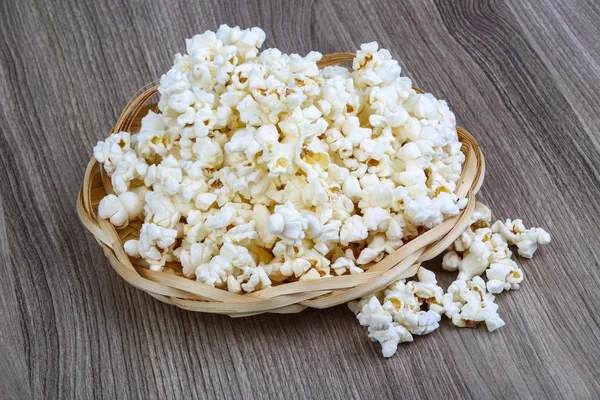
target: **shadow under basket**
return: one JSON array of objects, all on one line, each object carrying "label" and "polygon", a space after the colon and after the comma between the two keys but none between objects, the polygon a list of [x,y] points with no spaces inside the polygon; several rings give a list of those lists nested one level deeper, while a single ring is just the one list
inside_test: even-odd
[{"label": "shadow under basket", "polygon": [[[251,293],[237,294],[184,277],[179,263],[167,263],[163,272],[149,270],[143,260],[130,258],[123,249],[123,242],[139,236],[141,221],[134,221],[121,230],[116,228],[107,220],[101,219],[96,215],[97,206],[103,197],[113,192],[110,179],[93,157],[88,164],[77,202],[78,214],[83,224],[94,236],[112,265],[119,275],[129,283],[163,302],[188,310],[229,315],[233,317],[247,316],[264,313],[297,313],[308,307],[317,308],[329,308],[359,298],[382,289],[397,280],[415,275],[421,263],[435,257],[444,251],[467,228],[475,206],[475,195],[483,182],[484,172],[484,159],[478,144],[472,135],[462,128],[456,127],[465,157],[462,174],[457,184],[455,192],[459,197],[467,197],[468,203],[460,214],[423,233],[359,274],[284,283]],[[139,131],[142,119],[151,109],[156,111],[156,105],[145,105],[158,89],[155,81],[151,86],[141,89],[131,100],[110,133],[125,131],[133,133]],[[352,61],[354,53],[336,53],[324,56],[318,64],[320,68]]]}]

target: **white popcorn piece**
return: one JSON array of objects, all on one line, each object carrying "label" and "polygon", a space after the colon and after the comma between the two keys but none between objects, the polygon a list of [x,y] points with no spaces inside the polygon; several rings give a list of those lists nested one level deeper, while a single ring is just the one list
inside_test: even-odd
[{"label": "white popcorn piece", "polygon": [[461,260],[460,256],[458,255],[456,251],[452,250],[447,252],[446,252],[443,257],[442,266],[445,270],[452,271],[453,271],[457,270]]},{"label": "white popcorn piece", "polygon": [[268,276],[265,270],[261,265],[257,267],[245,267],[243,273],[237,277],[237,281],[240,285],[244,292],[250,293],[251,292],[269,287],[271,286],[271,281]]},{"label": "white popcorn piece", "polygon": [[403,309],[396,313],[394,320],[398,323],[406,328],[412,335],[424,335],[430,333],[439,328],[439,322],[441,318],[440,314],[431,310],[414,312],[415,311]]},{"label": "white popcorn piece", "polygon": [[[361,199],[358,204],[358,207],[364,210],[371,207],[380,207],[384,209],[388,209],[392,206],[393,198],[393,186],[387,181],[382,183],[375,175],[365,175],[361,180],[361,184],[364,188],[361,193]],[[371,184],[366,178],[372,178],[376,181]]]},{"label": "white popcorn piece", "polygon": [[104,197],[100,202],[98,206],[98,213],[99,217],[105,219],[109,219],[112,224],[118,227],[125,226],[128,222],[129,218],[127,210],[123,204],[117,196],[111,194]]},{"label": "white popcorn piece", "polygon": [[216,201],[218,196],[216,194],[212,193],[199,193],[195,198],[195,207],[202,211],[207,211]]},{"label": "white popcorn piece", "polygon": [[518,289],[520,283],[524,280],[523,272],[513,260],[505,259],[491,264],[489,269],[486,270],[486,275],[488,279],[487,288],[490,293],[497,294],[505,290]]},{"label": "white popcorn piece", "polygon": [[[386,289],[383,304],[379,301],[378,296],[369,296],[362,299],[356,306],[355,311],[361,325],[369,327],[369,336],[372,340],[381,342],[383,355],[387,357],[393,355],[396,350],[398,343],[413,341],[413,335],[422,335],[430,333],[438,328],[441,316],[446,310],[443,304],[444,298],[442,289],[438,286],[434,273],[421,267],[418,272],[419,282],[406,282],[402,280],[395,282]],[[429,307],[429,310],[421,309],[421,307]],[[446,303],[451,299],[446,298]]]},{"label": "white popcorn piece", "polygon": [[141,198],[134,192],[125,192],[118,196],[119,200],[127,212],[129,221],[136,219],[139,216],[143,209],[143,203]]},{"label": "white popcorn piece", "polygon": [[98,211],[100,218],[109,219],[112,224],[119,227],[125,226],[130,221],[137,219],[142,211],[143,203],[139,196],[134,192],[124,192],[118,196],[112,195],[108,195],[103,198],[99,204]]},{"label": "white popcorn piece", "polygon": [[236,214],[236,210],[230,202],[223,207],[217,211],[215,215],[210,216],[206,221],[207,228],[214,230],[224,228],[229,225]]},{"label": "white popcorn piece", "polygon": [[309,269],[298,279],[302,281],[305,280],[309,280],[322,278],[319,272],[317,270],[313,269]]},{"label": "white popcorn piece", "polygon": [[345,220],[340,230],[340,243],[346,247],[349,243],[358,242],[367,238],[368,234],[368,229],[364,223],[363,218],[358,215],[353,215]]},{"label": "white popcorn piece", "polygon": [[335,261],[331,266],[334,271],[336,275],[342,275],[347,272],[351,274],[359,274],[365,272],[361,268],[357,267],[353,258],[343,257],[338,257]]},{"label": "white popcorn piece", "polygon": [[203,168],[217,168],[223,163],[223,152],[219,143],[214,139],[207,137],[202,138],[198,138],[192,148],[193,153],[196,158],[196,162]]},{"label": "white popcorn piece", "polygon": [[382,347],[382,356],[388,358],[395,354],[399,343],[408,342],[412,342],[413,338],[411,334],[404,326],[397,323],[391,323],[386,330],[374,330],[369,332],[369,338],[380,343]]},{"label": "white popcorn piece", "polygon": [[367,264],[378,259],[379,256],[385,251],[386,245],[386,240],[384,235],[379,234],[374,236],[370,242],[367,247],[362,250],[356,262],[357,264],[362,265]]},{"label": "white popcorn piece", "polygon": [[124,249],[127,254],[131,257],[137,258],[141,257],[138,249],[138,244],[139,240],[132,239],[127,241],[124,244]]},{"label": "white popcorn piece", "polygon": [[517,246],[519,255],[526,258],[531,258],[539,245],[543,245],[549,243],[551,238],[548,232],[540,228],[532,228],[528,229],[523,225],[522,220],[519,219],[512,221],[508,219],[503,223],[500,221],[496,221],[491,228],[494,233],[497,233],[503,237],[509,244]]},{"label": "white popcorn piece", "polygon": [[111,183],[116,194],[121,194],[129,190],[132,180],[137,178],[141,179],[147,172],[147,165],[143,159],[138,159],[136,155],[133,151],[128,151],[118,163],[111,177]]},{"label": "white popcorn piece", "polygon": [[206,219],[208,218],[208,214],[204,214],[197,210],[191,210],[188,214],[184,227],[183,231],[185,238],[185,242],[191,244],[205,240],[212,231],[206,224]]},{"label": "white popcorn piece", "polygon": [[242,288],[240,282],[238,282],[238,281],[234,275],[229,275],[227,278],[227,290],[231,292],[236,293],[238,294],[242,292]]},{"label": "white popcorn piece", "polygon": [[357,318],[362,326],[368,326],[370,330],[382,330],[386,329],[391,325],[393,318],[391,314],[383,308],[380,302],[376,296],[372,296],[368,302],[364,304],[357,315]]},{"label": "white popcorn piece", "polygon": [[93,150],[93,154],[97,161],[103,164],[105,171],[111,176],[119,163],[130,149],[131,145],[131,135],[127,132],[120,132],[111,135],[104,141],[99,141]]},{"label": "white popcorn piece", "polygon": [[284,256],[284,261],[279,267],[279,271],[283,276],[288,277],[292,276],[298,277],[302,277],[306,272],[310,270],[312,266],[310,262],[306,259],[301,257],[289,256]]},{"label": "white popcorn piece", "polygon": [[160,164],[156,165],[151,165],[148,169],[145,179],[146,186],[153,186],[160,185],[168,195],[173,195],[178,193],[183,174],[178,162],[172,155],[170,155],[162,160]]},{"label": "white popcorn piece", "polygon": [[[482,203],[476,201],[475,207],[473,211],[469,225],[474,225],[481,221],[485,225],[489,226],[491,223],[491,210],[486,206]],[[482,227],[481,224],[478,224],[478,227]]]},{"label": "white popcorn piece", "polygon": [[148,192],[145,196],[145,201],[144,212],[146,216],[146,222],[153,223],[166,228],[172,228],[179,222],[181,215],[177,210],[169,196],[154,192]]},{"label": "white popcorn piece", "polygon": [[271,234],[268,229],[268,221],[271,215],[269,209],[265,205],[257,204],[253,206],[252,216],[252,220],[255,221],[255,228],[259,238],[263,246],[267,248],[271,248],[277,239],[277,236]]},{"label": "white popcorn piece", "polygon": [[267,228],[269,233],[278,237],[286,244],[296,245],[300,245],[305,235],[303,230],[307,228],[307,221],[294,207],[290,201],[286,201],[285,205],[279,205],[275,207],[274,212],[269,218]]},{"label": "white popcorn piece", "polygon": [[389,222],[389,226],[385,233],[388,239],[393,241],[397,241],[401,240],[404,236],[403,228],[405,227],[405,223],[404,219],[400,216],[396,215],[395,217],[391,217]]},{"label": "white popcorn piece", "polygon": [[221,287],[227,284],[228,278],[236,270],[244,271],[245,268],[252,268],[256,267],[255,261],[249,252],[247,248],[228,243],[224,243],[220,249],[219,255],[212,257],[209,262],[199,265],[195,271],[196,279],[212,286]]},{"label": "white popcorn piece", "polygon": [[237,225],[227,231],[223,237],[223,242],[238,243],[251,240],[258,238],[258,234],[255,229],[256,221],[250,221],[249,223]]},{"label": "white popcorn piece", "polygon": [[389,227],[391,218],[389,211],[384,209],[380,207],[371,207],[373,208],[368,208],[364,211],[363,218],[365,225],[369,231],[378,232],[386,232]]},{"label": "white popcorn piece", "polygon": [[138,240],[128,240],[124,246],[127,253],[130,256],[144,259],[149,265],[150,269],[160,271],[163,269],[164,264],[172,258],[167,249],[174,244],[178,232],[174,229],[164,228],[154,224],[144,223],[140,231],[140,236]]},{"label": "white popcorn piece", "polygon": [[195,271],[200,265],[208,263],[214,255],[216,255],[218,249],[214,242],[206,241],[201,243],[194,243],[190,245],[189,249],[180,248],[179,254],[177,254],[182,264],[183,270],[183,274],[187,277],[193,277]]},{"label": "white popcorn piece", "polygon": [[458,266],[459,274],[458,278],[464,280],[468,280],[483,273],[489,265],[489,259],[491,254],[486,244],[479,241],[474,241],[468,248],[468,250],[465,254],[464,258],[459,262]]},{"label": "white popcorn piece", "polygon": [[170,229],[159,226],[155,224],[149,223],[145,223],[142,227],[140,234],[140,240],[144,236],[154,245],[158,246],[159,248],[166,249],[173,244],[177,235],[177,231],[174,229]]}]

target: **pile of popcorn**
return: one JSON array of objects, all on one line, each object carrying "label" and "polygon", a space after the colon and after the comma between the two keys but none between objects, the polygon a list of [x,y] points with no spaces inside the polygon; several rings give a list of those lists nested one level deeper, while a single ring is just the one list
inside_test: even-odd
[{"label": "pile of popcorn", "polygon": [[[121,229],[134,220],[142,221],[139,237],[123,243],[128,255],[158,272],[168,265],[180,265],[183,276],[235,293],[250,293],[279,283],[361,273],[415,237],[461,212],[468,201],[453,194],[464,162],[454,116],[445,101],[415,91],[387,50],[379,49],[377,43],[363,44],[357,52],[351,69],[336,67],[317,68],[322,55],[313,51],[304,57],[274,49],[260,50],[266,35],[259,27],[243,30],[222,25],[216,32],[209,31],[186,40],[186,54],[176,54],[173,67],[160,78],[158,113],[150,112],[143,118],[139,133],[117,132],[94,146],[94,156],[111,179],[114,192],[101,200],[97,214]],[[446,294],[437,286],[434,274],[421,268],[418,282],[397,282],[382,292],[364,299],[356,307],[361,324],[369,326],[369,337],[382,343],[384,355],[392,355],[399,342],[412,340],[412,334],[424,334],[436,329],[443,313],[458,325],[467,326],[484,321],[491,330],[504,324],[496,312],[493,294],[518,286],[523,274],[512,260],[506,243],[518,245],[521,255],[531,255],[538,244],[550,240],[545,231],[525,229],[519,221],[489,225],[489,213],[480,205],[472,226],[454,243],[453,250],[444,257],[444,268],[460,270],[459,277]],[[487,284],[477,276],[487,269]]]},{"label": "pile of popcorn", "polygon": [[243,30],[222,25],[216,33],[209,31],[186,40],[187,55],[176,54],[173,67],[160,79],[160,113],[151,112],[143,118],[140,133],[118,132],[95,146],[94,155],[110,177],[115,194],[106,196],[99,205],[98,214],[120,228],[138,218],[143,220],[139,238],[124,243],[128,255],[142,259],[154,270],[160,270],[169,262],[180,262],[185,276],[235,293],[250,292],[271,286],[275,282],[325,278],[336,275],[358,274],[417,235],[459,213],[467,202],[453,194],[465,160],[456,131],[455,117],[444,101],[414,91],[410,79],[400,76],[400,67],[387,50],[379,49],[376,43],[363,44],[356,54],[351,71],[341,67],[317,68],[322,54],[313,51],[304,57],[271,49],[258,52],[266,36],[260,28]]},{"label": "pile of popcorn", "polygon": [[[437,284],[435,274],[421,267],[417,274],[418,281],[397,281],[383,291],[364,298],[357,302],[352,302],[348,305],[356,314],[361,325],[368,327],[369,339],[381,343],[383,357],[391,357],[396,351],[399,343],[413,341],[413,335],[424,335],[436,330],[443,314],[459,327],[476,327],[483,323],[491,333],[505,324],[499,315],[494,295],[513,289],[518,289],[524,278],[523,272],[513,260],[509,245],[516,245],[519,255],[525,258],[531,258],[539,245],[550,243],[550,235],[541,228],[526,229],[521,220],[497,221],[491,225],[491,212],[484,204],[477,203],[468,228],[455,241],[443,258],[442,267],[449,271],[458,271],[458,277],[449,287],[446,293]],[[487,282],[480,276],[485,272]]]}]

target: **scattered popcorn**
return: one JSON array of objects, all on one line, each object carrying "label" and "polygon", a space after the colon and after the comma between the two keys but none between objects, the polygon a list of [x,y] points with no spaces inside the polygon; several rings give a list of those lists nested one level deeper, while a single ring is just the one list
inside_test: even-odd
[{"label": "scattered popcorn", "polygon": [[[524,247],[549,243],[550,235],[541,228],[526,229],[521,220],[496,221],[491,227],[491,211],[483,204],[477,202],[469,225],[443,256],[442,267],[449,271],[459,271],[458,278],[449,287],[446,293],[439,287],[434,273],[421,267],[417,273],[417,281],[399,280],[388,286],[384,292],[365,297],[358,302],[352,302],[348,305],[356,314],[361,325],[368,326],[369,338],[380,343],[384,357],[389,357],[394,354],[399,343],[413,341],[412,335],[428,334],[438,328],[441,317],[446,316],[455,326],[475,328],[483,323],[490,333],[506,324],[500,316],[494,295],[513,289],[518,289],[523,280],[523,272],[513,260],[509,245],[516,245],[520,251]],[[348,263],[344,257],[340,257],[339,267]],[[361,254],[369,252],[370,243]],[[484,271],[487,282],[480,276]],[[417,154],[416,150],[410,150],[413,154]],[[337,260],[333,265],[335,271]],[[375,242],[376,235],[371,243]]]},{"label": "scattered popcorn", "polygon": [[499,316],[497,312],[498,307],[494,302],[495,298],[491,293],[487,293],[485,283],[481,277],[478,276],[469,281],[458,280],[451,284],[448,290],[448,295],[452,295],[452,305],[445,315],[452,319],[453,324],[460,327],[475,327],[480,323],[484,322],[489,332],[491,332],[505,325],[505,323]]},{"label": "scattered popcorn", "polygon": [[389,357],[394,354],[399,343],[413,341],[413,335],[424,335],[432,332],[438,328],[441,315],[446,311],[442,305],[443,291],[437,284],[434,273],[420,267],[418,274],[420,282],[400,280],[389,286],[384,292],[363,298],[355,307],[355,312],[361,325],[368,327],[369,337],[374,341],[381,342],[383,357]]}]

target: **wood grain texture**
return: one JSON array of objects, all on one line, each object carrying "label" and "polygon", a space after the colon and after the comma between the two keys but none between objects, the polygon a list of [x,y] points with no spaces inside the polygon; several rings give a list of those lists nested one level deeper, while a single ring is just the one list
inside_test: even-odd
[{"label": "wood grain texture", "polygon": [[[595,2],[418,0],[409,2],[379,1],[177,1],[155,2],[108,0],[103,2],[10,0],[0,2],[0,392],[4,399],[175,398],[599,398],[598,372],[600,368],[600,244],[600,136],[600,49],[598,45],[600,8]],[[508,325],[492,334],[480,330],[456,329],[446,322],[440,330],[401,348],[393,358],[385,360],[346,307],[305,311],[298,315],[267,315],[241,319],[187,312],[166,305],[128,286],[112,270],[98,246],[80,225],[75,212],[76,195],[93,145],[104,136],[133,92],[168,69],[173,55],[184,48],[183,39],[223,23],[261,27],[267,32],[267,46],[298,53],[352,51],[362,43],[375,40],[390,50],[417,84],[448,100],[460,123],[476,135],[487,157],[487,175],[480,197],[499,218],[522,217],[528,225],[547,227],[554,240],[531,260],[519,260],[527,277],[522,289],[498,296],[501,314]],[[441,273],[445,283],[452,275]]]}]

